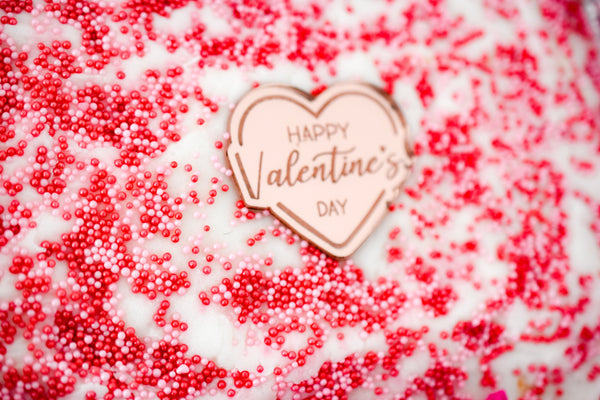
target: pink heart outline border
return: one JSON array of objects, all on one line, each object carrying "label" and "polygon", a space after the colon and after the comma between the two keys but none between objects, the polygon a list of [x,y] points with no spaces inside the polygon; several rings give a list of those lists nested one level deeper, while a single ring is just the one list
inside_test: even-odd
[{"label": "pink heart outline border", "polygon": [[[403,114],[391,97],[373,85],[361,83],[339,83],[329,87],[315,97],[295,87],[275,84],[263,85],[251,90],[241,98],[230,116],[229,123],[230,142],[226,154],[234,176],[234,180],[247,206],[256,209],[267,209],[280,221],[294,232],[335,259],[343,259],[352,255],[373,232],[385,215],[385,211],[398,194],[390,192],[387,187],[383,189],[373,204],[345,241],[341,243],[335,243],[305,221],[282,203],[269,204],[260,200],[260,175],[259,186],[255,191],[249,181],[239,153],[243,148],[243,124],[251,109],[262,101],[278,99],[289,101],[302,108],[314,117],[318,117],[333,101],[347,94],[363,95],[375,102],[384,110],[390,119],[396,135],[402,135],[407,159],[404,164],[405,174],[393,191],[397,192],[407,179],[413,158],[413,153],[409,144],[409,134]],[[363,228],[368,221],[371,229]],[[360,239],[349,245],[358,235]],[[385,205],[380,203],[385,199]]]}]

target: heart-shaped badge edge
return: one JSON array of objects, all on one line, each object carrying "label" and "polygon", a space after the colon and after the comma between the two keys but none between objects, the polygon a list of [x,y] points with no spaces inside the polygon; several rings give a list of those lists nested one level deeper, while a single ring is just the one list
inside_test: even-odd
[{"label": "heart-shaped badge edge", "polygon": [[[315,96],[294,87],[278,84],[265,84],[252,89],[238,101],[229,118],[229,127],[230,141],[226,153],[226,157],[232,169],[234,181],[246,205],[253,209],[266,209],[282,223],[311,244],[336,259],[344,259],[350,257],[364,242],[382,221],[392,201],[397,197],[409,174],[414,154],[411,149],[408,128],[403,113],[392,98],[387,94],[372,84],[351,82],[334,84]],[[393,121],[392,125],[398,127],[395,134],[403,136],[404,150],[407,158],[404,164],[405,170],[402,178],[394,190],[384,189],[380,201],[364,217],[343,245],[331,245],[315,228],[310,226],[281,203],[271,204],[261,201],[254,192],[248,179],[239,153],[243,148],[243,123],[253,106],[267,99],[280,98],[292,101],[316,117],[333,101],[340,95],[358,93],[366,95],[379,104]]]}]

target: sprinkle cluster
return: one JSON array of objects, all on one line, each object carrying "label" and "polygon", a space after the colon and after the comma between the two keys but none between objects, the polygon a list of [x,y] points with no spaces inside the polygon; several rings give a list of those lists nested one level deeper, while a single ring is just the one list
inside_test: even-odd
[{"label": "sprinkle cluster", "polygon": [[[579,398],[583,386],[592,398],[600,396],[600,313],[598,309],[600,276],[600,48],[582,2],[571,0],[481,0],[464,6],[446,0],[360,1],[226,0],[106,0],[0,0],[0,399],[162,399],[229,398],[332,399],[369,398],[481,399],[504,388],[511,399]],[[413,173],[379,230],[350,261],[332,260],[263,211],[248,209],[237,193],[225,156],[228,138],[225,121],[237,97],[261,83],[297,84],[315,96],[332,83],[348,78],[366,80],[381,87],[401,105],[412,132],[415,156]]]}]

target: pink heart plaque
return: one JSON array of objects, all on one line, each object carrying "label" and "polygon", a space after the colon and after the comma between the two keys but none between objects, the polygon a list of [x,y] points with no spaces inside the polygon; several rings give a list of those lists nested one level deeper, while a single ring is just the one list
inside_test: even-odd
[{"label": "pink heart plaque", "polygon": [[239,101],[230,118],[231,141],[227,153],[235,177],[246,205],[256,208],[267,208],[284,223],[304,238],[332,256],[338,258],[348,257],[363,243],[386,213],[389,203],[398,195],[399,189],[407,177],[412,162],[411,153],[407,145],[407,131],[402,114],[391,99],[369,84],[345,83],[332,86],[314,98],[295,88],[273,85],[261,86],[251,91]]}]

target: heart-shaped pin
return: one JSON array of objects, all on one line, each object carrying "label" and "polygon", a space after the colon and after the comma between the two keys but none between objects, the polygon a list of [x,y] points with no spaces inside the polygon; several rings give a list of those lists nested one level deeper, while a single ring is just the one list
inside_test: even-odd
[{"label": "heart-shaped pin", "polygon": [[315,98],[295,88],[273,85],[261,86],[251,91],[239,101],[230,118],[231,143],[226,153],[246,205],[256,208],[268,208],[274,215],[300,235],[327,253],[337,258],[348,257],[359,247],[375,228],[386,212],[389,204],[398,194],[400,187],[407,177],[411,163],[411,153],[407,145],[407,130],[401,113],[391,99],[372,86],[358,83],[344,83],[330,87]]}]

